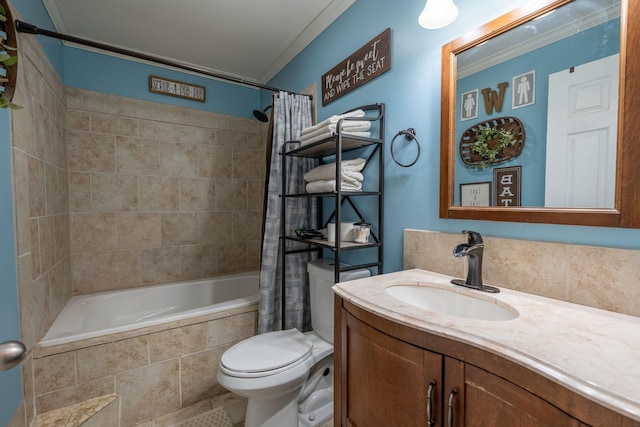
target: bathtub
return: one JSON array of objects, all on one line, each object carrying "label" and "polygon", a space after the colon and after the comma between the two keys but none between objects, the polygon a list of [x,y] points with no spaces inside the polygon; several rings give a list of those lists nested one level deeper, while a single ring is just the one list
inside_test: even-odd
[{"label": "bathtub", "polygon": [[41,347],[53,346],[161,324],[233,309],[257,303],[259,294],[258,272],[250,272],[217,277],[210,279],[184,282],[74,296],[70,299],[40,343]]}]

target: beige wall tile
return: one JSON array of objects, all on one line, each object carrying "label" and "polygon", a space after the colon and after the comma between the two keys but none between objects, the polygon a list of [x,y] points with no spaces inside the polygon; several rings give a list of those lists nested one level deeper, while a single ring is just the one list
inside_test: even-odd
[{"label": "beige wall tile", "polygon": [[134,176],[107,174],[93,174],[91,182],[92,204],[92,210],[99,212],[130,211],[138,210],[138,178]]},{"label": "beige wall tile", "polygon": [[247,190],[247,182],[243,180],[232,180],[220,179],[216,181],[216,206],[218,210],[246,210],[248,205],[247,202],[248,197]]},{"label": "beige wall tile", "polygon": [[39,359],[34,360],[34,384],[35,392],[39,394],[49,392],[74,385],[77,383],[76,373],[75,356],[73,353],[64,353],[59,355],[55,355]]},{"label": "beige wall tile", "polygon": [[67,128],[70,130],[76,130],[80,131],[89,132],[91,128],[90,117],[90,113],[84,111],[72,110],[68,110],[66,122],[67,122]]},{"label": "beige wall tile", "polygon": [[257,330],[257,320],[255,311],[237,315],[211,321],[207,324],[208,347],[212,348],[227,344],[231,344],[256,334]]},{"label": "beige wall tile", "polygon": [[117,248],[116,235],[116,213],[71,213],[70,218],[71,242],[71,250],[74,252],[107,250],[112,250]]},{"label": "beige wall tile", "polygon": [[226,242],[231,242],[233,238],[233,212],[199,212],[198,216],[199,226],[199,238],[201,244],[212,244]]},{"label": "beige wall tile", "polygon": [[233,242],[231,243],[222,243],[218,244],[218,254],[217,261],[219,273],[229,273],[247,271],[247,242]]},{"label": "beige wall tile", "polygon": [[123,250],[121,251],[87,252],[81,252],[72,254],[71,258],[73,290],[74,294],[81,294],[139,286],[140,282],[140,264],[137,250]]},{"label": "beige wall tile", "polygon": [[91,173],[69,172],[68,176],[69,178],[69,210],[72,212],[87,212],[91,211]]},{"label": "beige wall tile", "polygon": [[[180,360],[182,372],[181,378],[182,398],[184,406],[189,405],[197,402],[227,392],[224,388],[218,384],[216,377],[220,359],[223,353],[228,347],[224,346],[184,356]],[[203,370],[201,366],[206,366],[210,369]]]},{"label": "beige wall tile", "polygon": [[[219,130],[217,136],[219,144],[229,147],[239,147],[246,148],[247,140],[247,134],[243,132],[239,132],[232,130],[234,128],[226,128],[230,130]],[[231,121],[229,119],[229,124]]]},{"label": "beige wall tile", "polygon": [[21,255],[30,250],[31,246],[31,233],[29,197],[29,181],[28,158],[27,154],[14,148],[13,153],[13,174],[15,218],[16,224],[16,234],[17,254]]},{"label": "beige wall tile", "polygon": [[207,325],[203,323],[178,328],[170,329],[149,335],[149,341],[150,347],[149,351],[151,364],[161,361],[178,357],[184,354],[193,353],[207,349]]},{"label": "beige wall tile", "polygon": [[233,240],[235,241],[260,239],[262,231],[262,212],[254,211],[237,211],[233,213]]},{"label": "beige wall tile", "polygon": [[117,246],[119,249],[136,248],[148,248],[159,247],[161,243],[161,225],[159,213],[140,213],[134,212],[130,213],[125,212],[117,214]]},{"label": "beige wall tile", "polygon": [[121,373],[116,376],[116,393],[121,397],[121,424],[127,426],[152,418],[157,415],[180,408],[180,372],[178,359],[172,359],[167,361]]},{"label": "beige wall tile", "polygon": [[199,145],[199,176],[210,178],[232,178],[233,174],[233,152],[232,148],[216,145]]},{"label": "beige wall tile", "polygon": [[29,199],[30,217],[46,216],[46,205],[45,182],[45,165],[43,161],[33,157],[28,157],[29,195]]},{"label": "beige wall tile", "polygon": [[69,215],[65,212],[64,214],[53,216],[54,226],[54,247],[55,261],[58,262],[67,257],[70,253],[70,234]]},{"label": "beige wall tile", "polygon": [[91,113],[91,131],[97,133],[111,134],[133,136],[138,136],[138,127],[137,120],[121,116],[97,113]]},{"label": "beige wall tile", "polygon": [[198,243],[198,215],[194,212],[168,212],[161,214],[161,233],[162,245],[167,246],[173,245],[190,244]]},{"label": "beige wall tile", "polygon": [[118,136],[116,139],[116,171],[122,174],[139,175],[158,174],[160,167],[160,152],[158,144],[153,140],[129,137]]},{"label": "beige wall tile", "polygon": [[49,291],[48,295],[49,309],[49,313],[48,324],[52,324],[57,316],[71,297],[72,292],[71,285],[71,273],[70,256],[67,257],[55,265],[49,272]]},{"label": "beige wall tile", "polygon": [[215,130],[202,127],[184,125],[180,125],[173,123],[165,123],[158,121],[150,121],[142,120],[139,122],[140,130],[140,136],[147,138],[152,138],[161,141],[167,141],[192,144],[214,144],[216,140],[216,135]]},{"label": "beige wall tile", "polygon": [[569,300],[577,303],[640,317],[640,287],[632,285],[638,282],[640,275],[640,251],[634,250],[594,247],[570,247],[564,252],[568,267],[566,280],[569,290]]},{"label": "beige wall tile", "polygon": [[101,173],[115,172],[115,136],[111,135],[105,135],[75,131],[69,131],[66,136],[67,144],[68,160],[69,170],[76,172],[103,172]]},{"label": "beige wall tile", "polygon": [[55,231],[54,217],[50,216],[45,217],[38,218],[38,234],[41,272],[46,272],[54,266],[56,261],[55,254]]},{"label": "beige wall tile", "polygon": [[266,171],[265,152],[261,149],[243,149],[237,148],[233,150],[233,178],[238,179],[264,179]]},{"label": "beige wall tile", "polygon": [[217,245],[191,245],[181,247],[181,279],[192,279],[210,277],[216,275],[217,271]]},{"label": "beige wall tile", "polygon": [[94,346],[76,351],[78,383],[86,382],[143,366],[148,365],[149,361],[149,341],[147,336],[143,336],[122,340],[107,344]]},{"label": "beige wall tile", "polygon": [[172,282],[176,281],[180,279],[180,249],[177,245],[172,247],[167,247],[146,249],[140,250],[140,256],[141,282],[144,284],[156,284]]},{"label": "beige wall tile", "polygon": [[264,180],[249,180],[247,182],[248,200],[248,204],[247,209],[251,211],[263,211],[264,198],[265,182]]},{"label": "beige wall tile", "polygon": [[162,175],[184,177],[198,177],[198,146],[191,144],[168,142],[159,142],[160,150],[160,170]]},{"label": "beige wall tile", "polygon": [[179,210],[179,205],[180,197],[179,193],[180,189],[180,182],[178,178],[169,177],[147,176],[142,176],[139,178],[140,184],[140,210],[145,212],[162,211],[175,211]]},{"label": "beige wall tile", "polygon": [[215,180],[211,179],[204,179],[180,178],[180,210],[185,211],[211,211],[215,210]]}]

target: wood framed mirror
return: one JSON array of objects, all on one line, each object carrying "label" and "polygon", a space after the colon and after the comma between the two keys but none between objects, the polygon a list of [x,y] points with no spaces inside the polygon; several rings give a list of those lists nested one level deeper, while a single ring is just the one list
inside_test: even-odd
[{"label": "wood framed mirror", "polygon": [[[640,227],[640,121],[633,115],[640,112],[640,48],[640,8],[629,7],[629,0],[538,0],[530,2],[443,46],[442,52],[441,151],[440,174],[440,217],[445,218],[616,227]],[[494,64],[511,61],[514,55],[505,51],[524,43],[504,39],[518,30],[528,29],[537,34],[539,22],[549,21],[557,11],[565,12],[578,6],[593,8],[594,3],[600,8],[617,8],[617,17],[600,19],[600,23],[610,27],[609,21],[619,28],[619,47],[618,90],[612,101],[617,107],[617,122],[612,125],[613,132],[617,133],[613,140],[613,165],[607,204],[570,207],[549,203],[549,197],[545,192],[545,178],[547,159],[555,153],[546,147],[547,133],[557,133],[557,128],[547,129],[547,116],[556,114],[547,110],[550,73],[542,69],[540,60],[527,67],[507,67],[508,74],[493,72],[494,83],[490,86],[482,82],[475,85],[475,107],[481,111],[476,117],[474,109],[463,111],[459,82],[476,72],[475,65],[492,57],[496,57]],[[523,120],[526,139],[522,153],[508,161],[482,166],[468,165],[462,161],[460,137],[467,127],[502,116],[527,116],[525,110],[534,107],[519,108],[516,97],[510,87],[518,85],[516,78],[527,77],[530,70],[535,72],[535,108],[545,108],[537,115],[544,114],[544,129],[532,127],[535,120]],[[518,169],[522,188],[522,203],[517,206],[495,206],[495,189],[494,200],[481,206],[461,206],[459,190],[462,184],[466,189],[475,182],[493,181],[493,171],[502,167]],[[497,100],[503,91],[505,111],[499,111],[496,104],[488,108],[482,94],[483,89]],[[580,22],[569,22],[563,17],[562,25],[550,24],[556,28],[578,27],[576,34],[585,34]],[[489,54],[482,50],[488,44],[510,47],[505,50]],[[468,175],[462,178],[456,176],[456,168],[469,171]],[[587,50],[587,46],[580,45],[568,48],[574,51]],[[523,186],[536,180],[536,190]],[[526,47],[525,51],[533,51],[549,41],[538,46]],[[526,198],[534,193],[538,193],[531,203]],[[601,151],[596,151],[595,158],[604,157]],[[462,120],[462,114],[468,114],[471,119]],[[578,172],[570,179],[575,180],[581,176]],[[596,8],[595,15],[602,15],[602,11]],[[468,64],[459,70],[459,62]],[[601,37],[612,39],[612,33]],[[568,44],[563,38],[559,44]],[[555,53],[560,58],[567,55]],[[548,169],[558,170],[557,165]],[[587,167],[587,178],[591,175]],[[587,20],[581,16],[578,21]]]}]

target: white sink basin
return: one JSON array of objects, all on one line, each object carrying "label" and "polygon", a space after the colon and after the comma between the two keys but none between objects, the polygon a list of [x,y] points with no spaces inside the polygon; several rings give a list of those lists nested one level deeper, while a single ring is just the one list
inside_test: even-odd
[{"label": "white sink basin", "polygon": [[385,289],[389,295],[405,303],[434,312],[461,317],[480,320],[511,320],[518,317],[518,312],[513,308],[499,302],[495,299],[490,297],[478,298],[449,290],[435,287],[400,284],[390,286]]}]

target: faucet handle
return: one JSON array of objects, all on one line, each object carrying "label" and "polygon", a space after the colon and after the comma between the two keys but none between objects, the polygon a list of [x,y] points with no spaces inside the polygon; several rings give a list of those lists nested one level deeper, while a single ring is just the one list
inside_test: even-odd
[{"label": "faucet handle", "polygon": [[462,234],[467,234],[468,236],[468,244],[471,245],[482,244],[483,240],[481,234],[477,232],[470,230],[462,230]]}]

